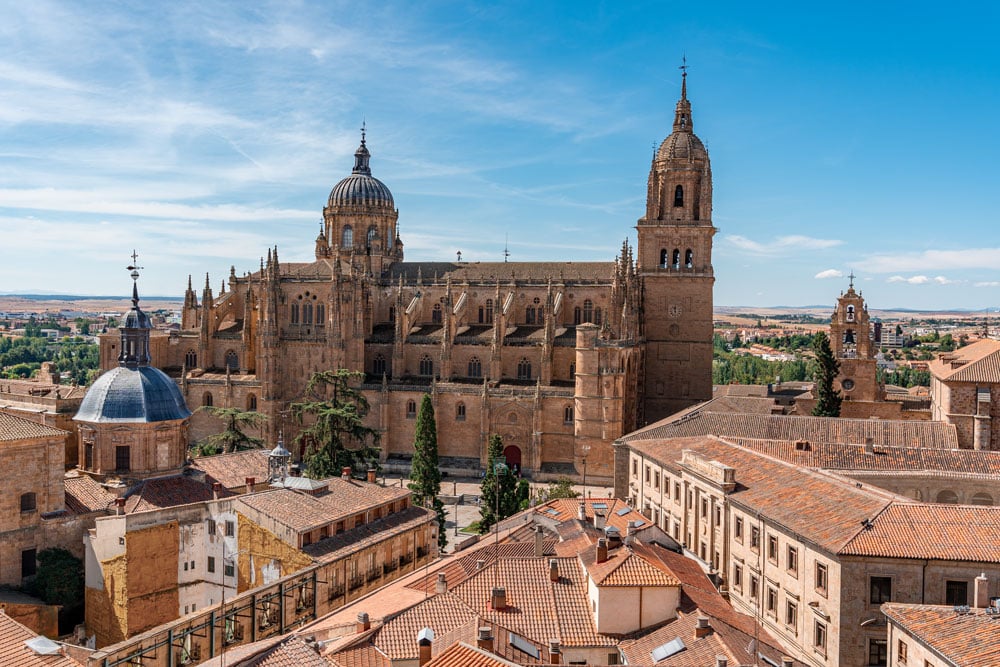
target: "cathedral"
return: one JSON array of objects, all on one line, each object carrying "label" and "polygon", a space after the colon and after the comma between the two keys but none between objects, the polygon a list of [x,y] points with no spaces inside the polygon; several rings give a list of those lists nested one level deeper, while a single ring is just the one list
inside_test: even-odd
[{"label": "cathedral", "polygon": [[[272,443],[281,429],[291,443],[298,426],[286,418],[289,404],[300,398],[312,373],[341,367],[364,374],[361,387],[370,405],[369,424],[380,431],[382,459],[405,461],[411,455],[417,407],[425,393],[434,400],[441,465],[479,470],[485,463],[489,435],[501,434],[508,463],[536,477],[577,474],[587,466],[594,479],[613,477],[612,441],[627,432],[711,397],[713,283],[712,252],[712,181],[708,151],[694,132],[685,72],[672,130],[651,160],[645,215],[638,220],[636,248],[624,241],[613,262],[407,262],[397,224],[399,213],[389,187],[372,175],[371,156],[363,131],[351,173],[330,191],[312,262],[284,262],[274,246],[253,273],[238,274],[234,268],[218,294],[206,283],[199,297],[188,278],[180,331],[155,331],[150,341],[151,363],[176,379],[189,406],[211,405],[261,411],[269,417],[265,433]],[[192,442],[220,428],[205,412],[191,419]],[[113,368],[119,355],[114,334],[101,340],[102,366]]]}]

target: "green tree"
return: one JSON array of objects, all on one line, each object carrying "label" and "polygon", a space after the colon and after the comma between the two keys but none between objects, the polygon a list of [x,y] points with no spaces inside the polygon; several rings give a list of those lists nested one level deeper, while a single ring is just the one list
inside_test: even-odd
[{"label": "green tree", "polygon": [[546,492],[546,498],[549,500],[563,498],[567,499],[580,497],[581,494],[573,489],[573,481],[569,478],[564,477],[550,483]]},{"label": "green tree", "polygon": [[424,394],[416,420],[415,431],[414,451],[411,467],[409,488],[413,493],[414,503],[426,507],[433,507],[439,524],[438,539],[439,546],[442,550],[447,544],[447,535],[445,529],[446,516],[443,503],[439,498],[441,481],[434,410],[430,395]]},{"label": "green tree", "polygon": [[839,372],[840,365],[834,356],[827,335],[823,332],[819,332],[815,335],[813,346],[817,361],[817,368],[815,377],[817,402],[812,412],[813,416],[839,417],[842,398],[839,392],[834,389],[834,382]]},{"label": "green tree", "polygon": [[360,391],[350,386],[351,382],[364,376],[360,373],[337,368],[337,370],[315,372],[308,381],[303,399],[291,404],[291,412],[300,424],[310,423],[296,438],[296,443],[305,447],[304,463],[307,474],[316,480],[338,474],[341,468],[349,466],[353,469],[364,469],[370,466],[378,466],[378,443],[380,435],[376,429],[366,426],[363,421],[369,410],[369,404]]},{"label": "green tree", "polygon": [[226,427],[222,432],[208,436],[199,443],[203,454],[224,453],[231,453],[244,450],[261,448],[265,444],[263,439],[246,434],[243,429],[257,428],[267,420],[267,415],[254,411],[245,411],[238,408],[227,408],[212,406],[201,406],[198,411],[207,413],[223,421]]},{"label": "green tree", "polygon": [[37,553],[38,566],[33,586],[34,592],[48,604],[60,605],[69,610],[82,607],[84,603],[84,571],[83,562],[63,548],[49,548]]},{"label": "green tree", "polygon": [[503,452],[503,443],[500,435],[495,434],[490,437],[488,445],[488,458],[487,469],[481,487],[481,498],[480,507],[481,519],[479,523],[480,533],[486,533],[496,523],[518,512],[518,505],[516,493],[517,479],[506,464]]}]

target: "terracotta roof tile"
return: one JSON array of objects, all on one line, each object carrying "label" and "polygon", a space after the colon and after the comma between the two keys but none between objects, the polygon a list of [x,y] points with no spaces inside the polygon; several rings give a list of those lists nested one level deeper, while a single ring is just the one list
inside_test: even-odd
[{"label": "terracotta roof tile", "polygon": [[26,641],[37,638],[37,634],[25,626],[12,619],[4,613],[0,613],[0,665],[22,667],[81,667],[81,663],[69,657],[61,655],[38,655],[25,645]]},{"label": "terracotta roof tile", "polygon": [[1000,382],[1000,341],[989,339],[983,339],[949,353],[942,354],[928,364],[928,369],[938,379],[955,382],[995,383]]},{"label": "terracotta roof tile", "polygon": [[983,609],[971,609],[968,614],[956,614],[952,606],[913,605],[888,602],[880,607],[885,615],[912,636],[927,644],[959,667],[977,667],[1000,664],[1000,622],[986,616]]},{"label": "terracotta roof tile", "polygon": [[[129,514],[206,501],[213,499],[213,492],[211,486],[186,476],[179,475],[170,477],[147,480],[142,482],[132,489],[126,497],[125,512]],[[218,496],[223,497],[233,495],[224,488]]]},{"label": "terracotta roof tile", "polygon": [[[408,584],[409,588],[432,593],[435,591],[438,574],[443,572],[446,576],[446,581],[449,589],[466,580],[469,576],[477,571],[477,564],[481,559],[485,565],[493,563],[498,557],[502,559],[519,558],[529,558],[534,556],[534,542],[513,542],[503,541],[496,545],[489,542],[481,542],[482,547],[472,552],[459,556],[441,568]],[[548,555],[554,554],[558,544],[556,540],[548,538],[543,541],[543,554]]]},{"label": "terracotta roof tile", "polygon": [[[413,606],[391,619],[387,620],[373,639],[373,643],[393,661],[418,658],[418,649],[416,639],[418,632],[425,627],[433,629],[436,635],[456,629],[469,621],[475,613],[460,597],[450,594],[435,596]],[[334,657],[340,661],[339,654]]]},{"label": "terracotta roof tile", "polygon": [[68,432],[0,411],[0,442],[8,442],[40,438],[61,437],[67,436]]},{"label": "terracotta roof tile", "polygon": [[409,531],[421,525],[428,524],[435,520],[435,514],[430,510],[412,506],[400,511],[311,544],[302,550],[318,562],[328,562],[339,559],[347,553],[351,553],[386,540],[395,535]]},{"label": "terracotta roof tile", "polygon": [[258,449],[211,456],[197,457],[193,460],[193,467],[204,472],[208,482],[221,482],[227,490],[244,486],[246,478],[251,477],[255,478],[257,482],[265,482],[268,477],[268,449]]},{"label": "terracotta roof tile", "polygon": [[592,547],[588,548],[580,554],[580,558],[591,579],[599,586],[618,587],[680,587],[680,582],[667,568],[658,568],[648,562],[644,557],[637,555],[627,545],[609,552],[607,560],[599,563],[596,559],[596,550]]},{"label": "terracotta roof tile", "polygon": [[370,644],[363,646],[344,650],[336,653],[329,658],[332,664],[342,667],[391,667],[391,660],[380,650],[375,646]]},{"label": "terracotta roof tile", "polygon": [[79,515],[108,510],[111,506],[116,496],[108,491],[88,475],[81,474],[75,477],[68,477],[64,479],[66,507],[69,511]]},{"label": "terracotta roof tile", "polygon": [[462,642],[458,642],[451,645],[444,651],[427,663],[426,667],[519,667],[519,663],[506,660],[501,658],[496,655]]},{"label": "terracotta roof tile", "polygon": [[306,645],[303,637],[293,635],[276,646],[259,656],[242,663],[245,667],[331,667],[331,662],[324,658],[313,647]]},{"label": "terracotta roof tile", "polygon": [[571,523],[577,519],[579,507],[582,503],[585,509],[586,523],[593,525],[595,512],[602,512],[605,516],[605,525],[617,528],[623,538],[627,535],[629,522],[637,522],[636,534],[641,535],[643,530],[654,527],[654,524],[641,513],[620,499],[580,498],[571,499],[555,499],[535,507],[534,512],[539,517],[563,524]]}]

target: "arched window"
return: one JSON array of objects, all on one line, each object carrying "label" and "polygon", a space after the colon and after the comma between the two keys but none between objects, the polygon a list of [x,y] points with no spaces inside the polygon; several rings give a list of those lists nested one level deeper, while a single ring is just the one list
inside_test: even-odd
[{"label": "arched window", "polygon": [[602,324],[602,311],[600,307],[595,308],[594,315],[594,324],[598,325]]},{"label": "arched window", "polygon": [[566,406],[564,409],[564,423],[569,424],[573,423],[574,419],[574,406]]},{"label": "arched window", "polygon": [[680,249],[674,249],[672,255],[672,267],[676,269],[680,268]]},{"label": "arched window", "polygon": [[984,506],[993,505],[993,497],[988,493],[984,492],[980,492],[973,495],[970,501],[970,504],[975,505],[982,505]]},{"label": "arched window", "polygon": [[371,225],[368,229],[366,239],[366,243],[367,247],[371,247],[372,243],[376,239],[378,234],[377,229],[375,225]]},{"label": "arched window", "polygon": [[855,319],[855,309],[853,305],[848,305],[847,307],[846,318],[848,322],[853,322]]},{"label": "arched window", "polygon": [[372,364],[372,371],[373,375],[378,376],[384,375],[386,372],[386,358],[380,353],[374,356]]},{"label": "arched window", "polygon": [[316,304],[316,315],[315,322],[316,326],[325,326],[325,306],[322,304]]},{"label": "arched window", "polygon": [[228,350],[225,355],[226,368],[232,371],[239,371],[239,358],[236,352],[232,350]]},{"label": "arched window", "polygon": [[531,375],[532,370],[530,361],[523,357],[518,363],[517,368],[517,379],[522,380],[530,380],[532,376]]},{"label": "arched window", "polygon": [[416,402],[412,399],[407,401],[406,406],[406,419],[414,419],[416,416]]},{"label": "arched window", "polygon": [[493,324],[493,299],[487,299],[485,305],[479,308],[479,323],[484,324]]},{"label": "arched window", "polygon": [[432,322],[439,325],[442,321],[442,308],[440,303],[433,305],[432,314]]},{"label": "arched window", "polygon": [[674,200],[674,207],[684,207],[684,201],[683,188],[680,184],[675,187]]},{"label": "arched window", "polygon": [[20,512],[32,512],[36,510],[36,495],[33,491],[20,495]]},{"label": "arched window", "polygon": [[424,376],[433,376],[433,361],[429,355],[424,355],[421,359],[419,363],[419,375]]},{"label": "arched window", "polygon": [[943,490],[937,494],[936,502],[944,504],[958,504],[958,495],[954,491],[948,490]]},{"label": "arched window", "polygon": [[536,318],[536,310],[534,306],[528,306],[525,310],[525,324],[535,324]]},{"label": "arched window", "polygon": [[213,395],[209,392],[204,392],[203,398],[202,405],[208,407],[213,406]]},{"label": "arched window", "polygon": [[300,311],[299,304],[293,303],[290,307],[290,318],[291,324],[299,324],[300,320]]},{"label": "arched window", "polygon": [[593,322],[593,303],[591,299],[586,299],[583,304],[583,322]]},{"label": "arched window", "polygon": [[468,363],[468,377],[474,378],[478,378],[482,377],[482,365],[480,359],[477,357],[472,357]]},{"label": "arched window", "polygon": [[583,321],[581,308],[577,305],[574,309],[574,324],[577,325],[581,324]]},{"label": "arched window", "polygon": [[343,229],[342,236],[342,247],[347,248],[353,247],[353,228],[349,225],[345,225]]},{"label": "arched window", "polygon": [[247,410],[252,411],[257,411],[257,398],[255,394],[249,394],[247,398]]},{"label": "arched window", "polygon": [[661,249],[660,258],[659,264],[660,268],[667,268],[668,262],[668,253],[667,249]]},{"label": "arched window", "polygon": [[576,370],[575,363],[570,363],[569,368],[569,374],[570,378],[575,378],[576,372]]},{"label": "arched window", "polygon": [[189,368],[197,368],[197,354],[195,350],[189,349],[185,355],[185,365]]},{"label": "arched window", "polygon": [[306,325],[311,325],[313,321],[313,307],[311,303],[303,304],[302,311],[302,323]]},{"label": "arched window", "polygon": [[691,269],[689,268],[693,268],[693,252],[690,248],[685,251],[685,267]]},{"label": "arched window", "polygon": [[456,403],[456,413],[455,417],[456,421],[465,421],[466,417],[466,405],[462,402]]}]

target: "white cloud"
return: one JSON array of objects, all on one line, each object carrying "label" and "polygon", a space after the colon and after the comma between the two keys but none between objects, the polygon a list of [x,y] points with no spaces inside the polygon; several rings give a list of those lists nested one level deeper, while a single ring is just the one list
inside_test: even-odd
[{"label": "white cloud", "polygon": [[966,281],[952,279],[939,275],[934,278],[935,282],[941,285],[948,285],[961,283]]},{"label": "white cloud", "polygon": [[911,271],[987,268],[994,269],[1000,262],[1000,248],[969,248],[954,250],[929,250],[917,253],[905,253],[883,254],[869,256],[865,262],[865,269],[879,273],[893,273]]},{"label": "white cloud", "polygon": [[841,240],[813,238],[801,235],[791,235],[777,237],[769,242],[759,242],[740,235],[727,235],[724,240],[740,249],[750,253],[762,255],[775,255],[788,253],[798,250],[821,250],[830,248],[844,244]]},{"label": "white cloud", "polygon": [[817,279],[842,278],[844,275],[842,271],[837,269],[828,269],[817,273],[814,277]]},{"label": "white cloud", "polygon": [[1000,287],[1000,281],[983,281],[974,283],[974,286],[979,288],[988,287]]},{"label": "white cloud", "polygon": [[928,283],[931,279],[924,275],[918,275],[907,278],[899,275],[895,275],[888,278],[887,282],[894,283],[906,283],[914,285],[919,285]]}]

